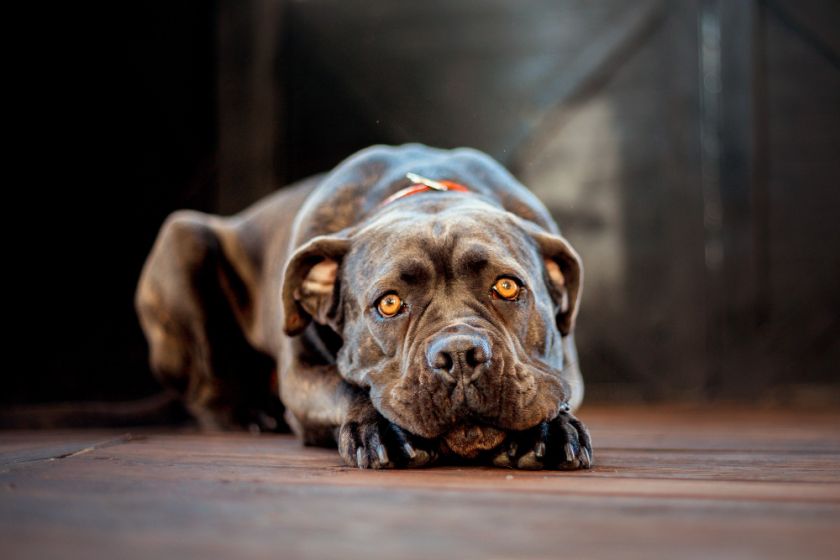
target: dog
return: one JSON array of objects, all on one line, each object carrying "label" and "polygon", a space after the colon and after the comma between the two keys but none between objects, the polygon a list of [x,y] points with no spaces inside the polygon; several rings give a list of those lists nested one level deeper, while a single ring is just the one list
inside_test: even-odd
[{"label": "dog", "polygon": [[282,431],[287,424],[306,445],[336,446],[345,463],[361,468],[422,467],[447,459],[526,469],[578,469],[592,466],[591,438],[585,426],[572,414],[582,401],[584,389],[573,338],[583,279],[581,260],[538,199],[491,157],[472,149],[443,150],[414,144],[395,147],[373,146],[350,157],[331,172],[282,189],[236,215],[224,218],[192,211],[176,211],[165,222],[141,273],[135,305],[149,345],[151,368],[160,380],[177,391],[201,426],[214,430],[244,426]]}]

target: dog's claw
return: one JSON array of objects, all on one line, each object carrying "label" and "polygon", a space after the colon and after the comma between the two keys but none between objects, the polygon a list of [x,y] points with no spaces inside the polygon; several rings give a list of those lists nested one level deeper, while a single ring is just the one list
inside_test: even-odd
[{"label": "dog's claw", "polygon": [[[528,470],[543,469],[573,470],[590,468],[592,464],[591,439],[584,425],[570,414],[562,413],[551,421],[543,423],[531,429],[520,432],[511,432],[505,450],[498,453],[493,459],[493,464],[500,467],[515,467]],[[526,450],[518,457],[518,449]]]},{"label": "dog's claw", "polygon": [[583,456],[582,459],[581,464],[582,462],[582,467],[587,469],[591,467],[592,459],[591,461],[591,456],[590,452],[586,449],[584,448],[582,451]]},{"label": "dog's claw", "polygon": [[359,414],[356,418],[343,424],[339,430],[338,439],[339,452],[346,464],[363,469],[377,469],[401,467],[421,467],[433,463],[438,457],[430,444],[405,432],[379,415],[378,412],[367,410],[365,414]]},{"label": "dog's claw", "polygon": [[381,444],[379,444],[376,449],[378,458],[381,465],[386,465],[390,462],[385,447]]},{"label": "dog's claw", "polygon": [[437,455],[434,451],[429,443],[406,432],[398,426],[392,423],[389,427],[389,432],[397,445],[397,448],[402,450],[401,459],[398,466],[417,467],[422,467],[431,464],[437,460]]},{"label": "dog's claw", "polygon": [[566,443],[564,447],[565,454],[566,458],[566,461],[572,463],[575,459],[575,454],[571,444],[570,443]]}]

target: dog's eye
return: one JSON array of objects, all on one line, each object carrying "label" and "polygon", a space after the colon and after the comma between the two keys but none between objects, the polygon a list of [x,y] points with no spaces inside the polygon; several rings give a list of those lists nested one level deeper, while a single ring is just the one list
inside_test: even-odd
[{"label": "dog's eye", "polygon": [[511,278],[504,277],[497,280],[495,284],[492,287],[492,292],[499,297],[506,300],[513,301],[517,299],[520,293],[520,286],[518,282]]},{"label": "dog's eye", "polygon": [[378,307],[379,313],[384,317],[388,318],[396,315],[403,309],[403,303],[400,297],[395,294],[387,294],[379,300]]}]

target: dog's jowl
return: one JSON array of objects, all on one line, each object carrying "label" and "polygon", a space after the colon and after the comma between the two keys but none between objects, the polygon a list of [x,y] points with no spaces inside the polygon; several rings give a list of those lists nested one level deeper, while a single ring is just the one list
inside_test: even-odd
[{"label": "dog's jowl", "polygon": [[187,407],[204,427],[218,429],[255,425],[271,430],[289,426],[307,444],[336,445],[345,463],[365,468],[422,466],[456,458],[516,468],[588,469],[593,459],[588,430],[572,414],[584,396],[573,336],[582,287],[582,263],[541,203],[492,158],[471,149],[445,150],[409,145],[367,148],[328,173],[282,190],[228,219],[190,211],[175,212],[163,226],[141,276],[135,303],[150,347],[151,367],[161,380],[181,393]]}]

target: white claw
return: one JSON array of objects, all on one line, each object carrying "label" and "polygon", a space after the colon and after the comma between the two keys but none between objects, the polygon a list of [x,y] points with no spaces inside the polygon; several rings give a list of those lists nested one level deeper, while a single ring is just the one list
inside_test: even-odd
[{"label": "white claw", "polygon": [[383,445],[377,445],[377,453],[380,464],[384,466],[388,463],[389,459],[386,451]]}]

